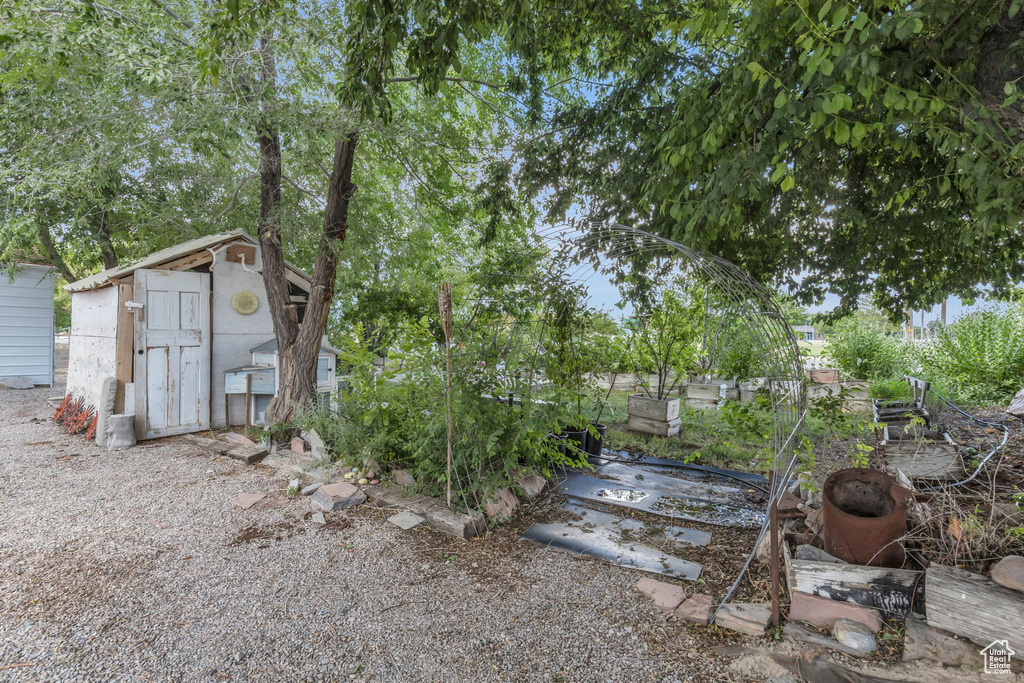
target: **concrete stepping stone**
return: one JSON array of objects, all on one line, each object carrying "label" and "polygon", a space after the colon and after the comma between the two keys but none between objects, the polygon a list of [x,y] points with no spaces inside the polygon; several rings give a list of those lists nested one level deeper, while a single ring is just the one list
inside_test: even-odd
[{"label": "concrete stepping stone", "polygon": [[407,511],[402,511],[388,518],[387,521],[399,527],[404,530],[409,530],[424,522],[425,518]]}]

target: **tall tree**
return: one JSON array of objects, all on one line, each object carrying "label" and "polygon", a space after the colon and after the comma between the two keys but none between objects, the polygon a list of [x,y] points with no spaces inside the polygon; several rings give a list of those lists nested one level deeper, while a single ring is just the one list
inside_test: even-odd
[{"label": "tall tree", "polygon": [[554,8],[536,18],[532,46],[538,64],[578,83],[576,99],[550,102],[553,131],[525,150],[530,180],[549,191],[551,213],[561,217],[573,205],[588,216],[631,222],[738,262],[758,277],[792,284],[807,303],[829,290],[843,297],[839,312],[850,310],[864,293],[897,317],[903,308],[925,308],[954,293],[972,294],[987,286],[999,292],[1024,277],[1024,242],[1021,238],[1022,99],[1019,82],[1024,73],[1021,1],[965,2],[954,0],[894,3],[877,0],[702,0],[680,2],[603,0],[597,3],[573,3],[560,20]]},{"label": "tall tree", "polygon": [[[140,134],[150,133],[162,147],[198,166],[192,182],[175,186],[166,204],[200,191],[205,176],[215,178],[221,206],[195,205],[204,232],[249,221],[259,235],[264,279],[280,351],[279,401],[271,420],[285,420],[296,405],[312,397],[318,348],[334,298],[339,260],[353,217],[363,219],[362,228],[387,222],[358,209],[359,178],[386,183],[371,190],[377,195],[413,189],[415,204],[439,220],[439,233],[470,244],[467,227],[488,225],[480,198],[449,214],[452,194],[467,196],[487,174],[480,161],[509,130],[505,112],[516,105],[505,88],[507,65],[477,49],[486,21],[479,7],[430,13],[418,5],[394,5],[374,0],[339,5],[332,2],[289,3],[276,0],[230,2],[220,8],[196,1],[126,1],[114,8],[77,0],[43,4],[27,0],[18,7],[20,24],[35,31],[10,32],[9,43],[44,69],[55,58],[41,46],[55,34],[66,36],[66,61],[84,69],[104,61],[124,68],[106,80],[112,119],[131,114],[126,93],[143,92],[145,100],[137,111]],[[283,273],[287,255],[312,268],[311,293],[303,311],[295,307]],[[123,168],[130,178],[140,177],[130,153],[137,146],[127,143]],[[28,98],[38,86],[38,75],[23,80]],[[101,112],[85,108],[83,118],[101,119]],[[230,188],[221,187],[228,173],[234,175]],[[112,129],[103,138],[119,139]]]}]

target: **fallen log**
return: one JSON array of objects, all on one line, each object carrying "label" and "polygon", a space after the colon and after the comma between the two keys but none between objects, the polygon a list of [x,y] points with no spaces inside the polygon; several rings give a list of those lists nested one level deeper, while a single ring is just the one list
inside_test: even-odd
[{"label": "fallen log", "polygon": [[983,647],[999,640],[1006,640],[1014,653],[1014,658],[1024,660],[1024,594],[999,585],[986,576],[941,565],[933,565],[928,568],[925,578],[925,593],[927,622],[932,628],[942,629],[966,638]]}]

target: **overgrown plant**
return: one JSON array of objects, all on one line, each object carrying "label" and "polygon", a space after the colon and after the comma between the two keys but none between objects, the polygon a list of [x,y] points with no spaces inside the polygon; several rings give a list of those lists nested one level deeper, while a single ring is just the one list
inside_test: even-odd
[{"label": "overgrown plant", "polygon": [[911,350],[909,344],[891,335],[880,325],[855,318],[847,318],[836,325],[836,329],[826,341],[823,355],[831,360],[849,377],[853,379],[873,381],[896,378],[909,371],[911,366]]},{"label": "overgrown plant", "polygon": [[[663,401],[680,384],[680,380],[698,368],[699,341],[704,312],[703,303],[680,288],[668,288],[644,302],[636,312],[631,339],[631,357],[639,384],[650,397]],[[653,392],[646,376],[652,369],[657,378],[657,385]]]},{"label": "overgrown plant", "polygon": [[918,356],[924,377],[940,380],[962,401],[973,404],[1006,403],[1024,384],[1024,301],[1017,300],[1005,310],[989,309],[969,314],[940,330],[935,340],[921,346]]},{"label": "overgrown plant", "polygon": [[[427,319],[403,325],[385,365],[380,367],[359,331],[341,341],[341,363],[348,371],[347,389],[338,394],[338,414],[322,409],[307,409],[298,416],[303,429],[316,428],[335,459],[357,464],[370,457],[385,471],[402,468],[412,474],[422,492],[443,497],[448,481],[443,349],[435,340]],[[562,428],[574,416],[564,403],[537,401],[532,394],[531,350],[516,344],[503,357],[493,353],[493,340],[482,337],[464,339],[453,362],[452,385],[453,449],[452,488],[459,508],[480,508],[493,490],[507,486],[518,468],[534,468],[548,476],[554,467],[583,465],[579,458],[559,453],[545,435]]]}]

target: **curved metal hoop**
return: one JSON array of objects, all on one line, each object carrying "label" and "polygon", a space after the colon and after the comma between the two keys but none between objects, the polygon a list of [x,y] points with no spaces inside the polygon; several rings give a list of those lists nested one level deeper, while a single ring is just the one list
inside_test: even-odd
[{"label": "curved metal hoop", "polygon": [[[764,387],[772,414],[771,462],[772,482],[766,512],[777,503],[796,467],[798,439],[806,416],[805,384],[799,348],[791,328],[771,293],[742,269],[724,259],[707,255],[674,241],[632,227],[606,224],[555,226],[538,232],[528,244],[495,255],[477,282],[478,292],[456,310],[454,340],[458,347],[481,329],[500,324],[504,329],[505,346],[494,355],[499,357],[514,345],[532,352],[534,370],[541,361],[550,317],[532,315],[537,306],[550,306],[543,288],[558,280],[568,287],[586,288],[602,275],[619,286],[633,278],[647,278],[647,284],[655,287],[673,277],[698,277],[716,292],[724,313],[755,347],[764,376]],[[769,528],[770,514],[766,515],[756,543],[723,603],[728,601],[752,561],[757,548]],[[467,469],[462,476],[473,476]]]}]

